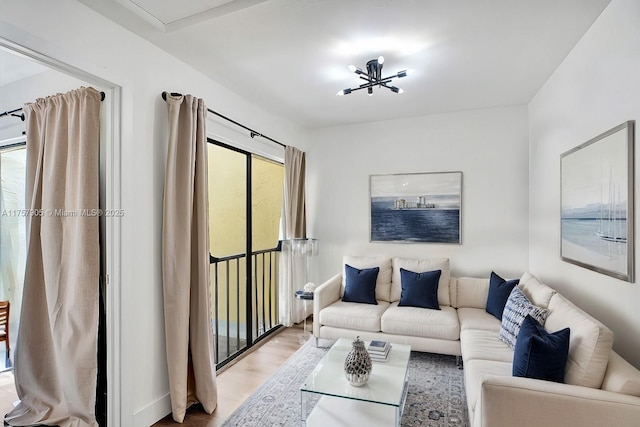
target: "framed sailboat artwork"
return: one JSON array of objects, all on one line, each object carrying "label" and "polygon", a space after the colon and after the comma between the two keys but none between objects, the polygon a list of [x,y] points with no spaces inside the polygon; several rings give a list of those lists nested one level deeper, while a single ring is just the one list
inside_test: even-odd
[{"label": "framed sailboat artwork", "polygon": [[561,256],[562,260],[629,282],[634,282],[634,121],[628,121],[566,152],[561,155]]}]

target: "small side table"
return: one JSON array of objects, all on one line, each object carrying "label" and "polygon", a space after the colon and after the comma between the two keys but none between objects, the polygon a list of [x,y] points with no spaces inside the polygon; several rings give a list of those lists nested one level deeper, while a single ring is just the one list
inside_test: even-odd
[{"label": "small side table", "polygon": [[313,301],[314,297],[314,293],[313,292],[309,292],[302,290],[297,290],[294,294],[296,299],[304,301],[304,305],[305,313],[303,328],[305,335],[307,332],[307,318],[306,313],[307,305],[307,301]]}]

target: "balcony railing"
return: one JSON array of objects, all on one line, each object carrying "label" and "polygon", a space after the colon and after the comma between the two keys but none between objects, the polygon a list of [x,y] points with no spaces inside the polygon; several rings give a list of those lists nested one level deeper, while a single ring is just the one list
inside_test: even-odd
[{"label": "balcony railing", "polygon": [[[215,361],[217,368],[222,366],[247,349],[261,338],[279,326],[278,317],[278,282],[279,248],[251,252],[249,268],[246,253],[217,258],[210,255],[212,296],[212,318],[214,333]],[[251,277],[251,285],[247,286],[247,277]]]}]

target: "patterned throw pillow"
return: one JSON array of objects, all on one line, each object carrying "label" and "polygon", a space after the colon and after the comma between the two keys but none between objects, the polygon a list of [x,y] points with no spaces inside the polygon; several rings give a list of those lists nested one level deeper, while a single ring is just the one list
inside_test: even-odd
[{"label": "patterned throw pillow", "polygon": [[511,292],[505,306],[502,317],[500,333],[499,338],[508,345],[511,349],[515,348],[516,341],[522,322],[528,314],[542,325],[544,325],[549,310],[533,305],[516,285]]}]

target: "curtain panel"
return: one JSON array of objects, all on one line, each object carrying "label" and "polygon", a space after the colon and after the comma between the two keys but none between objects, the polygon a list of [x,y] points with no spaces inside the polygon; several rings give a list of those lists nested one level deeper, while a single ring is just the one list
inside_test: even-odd
[{"label": "curtain panel", "polygon": [[100,257],[98,215],[82,215],[81,212],[97,212],[99,205],[99,115],[101,96],[94,88],[83,88],[66,93],[38,100],[25,106],[27,144],[26,207],[30,213],[27,219],[27,254],[20,325],[15,354],[14,376],[20,403],[5,416],[5,422],[12,426],[53,425],[64,427],[97,426],[95,415]]},{"label": "curtain panel", "polygon": [[217,404],[217,393],[211,317],[209,275],[210,270],[209,257],[207,148],[205,124],[206,108],[203,100],[189,95],[167,95],[169,134],[164,193],[162,261],[166,344],[172,413],[175,422],[183,422],[187,407],[200,402],[207,413],[213,413]]},{"label": "curtain panel", "polygon": [[290,326],[303,320],[304,316],[304,306],[294,296],[294,292],[304,286],[304,260],[300,257],[295,257],[287,240],[297,238],[306,238],[305,176],[305,153],[293,147],[287,146],[285,150],[283,203],[282,216],[283,242],[280,262],[279,321],[285,326]]}]

